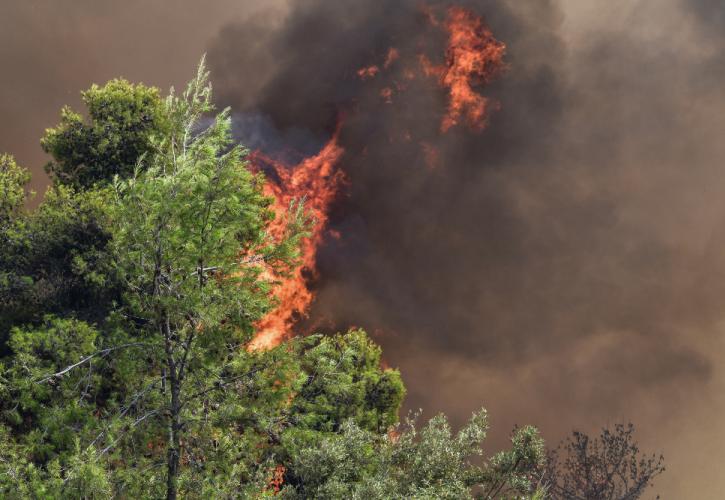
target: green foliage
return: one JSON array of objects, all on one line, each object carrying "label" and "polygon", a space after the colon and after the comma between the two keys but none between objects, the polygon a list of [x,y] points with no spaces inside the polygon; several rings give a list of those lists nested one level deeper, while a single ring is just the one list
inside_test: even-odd
[{"label": "green foliage", "polygon": [[294,458],[301,448],[315,447],[324,440],[340,433],[343,425],[347,421],[364,431],[376,435],[384,435],[390,426],[397,423],[398,413],[405,391],[398,370],[380,368],[380,348],[368,339],[362,330],[329,337],[318,335],[293,340],[269,352],[247,357],[238,369],[243,372],[256,371],[255,376],[246,380],[229,400],[233,403],[228,406],[229,424],[242,429],[244,438],[250,440],[242,462],[267,464],[283,468],[285,482],[295,483],[299,480]]},{"label": "green foliage", "polygon": [[364,331],[359,330],[329,338],[317,336],[308,339],[300,359],[301,371],[308,375],[298,392],[291,407],[297,419],[295,423],[298,428],[329,432],[337,432],[342,422],[352,419],[358,426],[370,431],[384,432],[397,421],[397,411],[402,402],[405,392],[398,370],[380,370],[381,358],[381,348],[370,341]]},{"label": "green foliage", "polygon": [[13,214],[6,231],[0,232],[0,355],[5,351],[4,345],[11,327],[39,323],[46,314],[76,317],[95,322],[102,321],[119,298],[120,292],[108,246],[110,239],[108,212],[109,192],[102,190],[76,191],[64,186],[49,189],[40,206],[34,212]]},{"label": "green foliage", "polygon": [[[199,467],[206,469],[220,461],[208,458],[219,453],[206,447],[210,441],[202,437],[227,422],[223,415],[236,412],[237,405],[222,388],[227,384],[244,378],[245,343],[251,339],[254,323],[270,309],[269,286],[261,277],[264,266],[283,269],[293,264],[298,255],[298,243],[307,225],[302,211],[291,208],[287,235],[280,241],[273,241],[265,231],[273,216],[262,190],[263,178],[250,172],[243,159],[246,152],[232,142],[229,112],[225,109],[205,128],[200,125],[203,116],[213,110],[208,75],[202,65],[182,96],[170,95],[163,103],[169,131],[154,143],[154,152],[141,160],[142,167],[130,179],[113,183],[116,195],[112,205],[114,255],[119,275],[126,291],[124,313],[138,322],[137,336],[145,342],[149,383],[155,378],[168,388],[154,403],[144,403],[154,419],[147,424],[164,426],[167,473],[167,496],[173,498],[190,480],[181,471],[183,450],[198,457]],[[208,395],[220,418],[199,418],[198,398]]]},{"label": "green foliage", "polygon": [[[15,442],[8,429],[0,424],[0,498],[54,498],[52,492],[58,492],[60,488],[59,475],[43,471],[36,467],[27,457],[23,448]],[[57,471],[56,466],[51,467]]]},{"label": "green foliage", "polygon": [[199,130],[201,117],[212,110],[210,88],[203,66],[182,97],[170,96],[164,103],[170,131],[155,143],[155,152],[144,159],[133,178],[115,183],[116,198],[113,204],[114,246],[117,265],[127,290],[128,308],[138,317],[156,321],[160,312],[173,324],[180,325],[191,322],[204,328],[203,339],[214,340],[216,328],[222,328],[225,334],[251,333],[251,323],[259,318],[269,309],[268,286],[259,279],[263,263],[270,266],[290,266],[298,256],[297,244],[303,235],[306,222],[302,212],[293,211],[287,238],[280,242],[271,241],[264,230],[274,215],[269,209],[269,199],[262,194],[263,176],[250,173],[243,159],[247,151],[232,143],[229,110],[222,111],[207,128]]},{"label": "green foliage", "polygon": [[[262,177],[251,174],[243,161],[244,151],[231,143],[229,112],[222,112],[207,129],[200,126],[203,114],[212,110],[206,72],[202,68],[182,97],[171,96],[161,103],[166,130],[127,181],[117,176],[113,186],[77,189],[60,182],[49,192],[40,208],[31,214],[14,213],[2,253],[3,318],[9,338],[1,371],[2,420],[18,453],[14,465],[28,464],[23,477],[32,497],[35,478],[42,478],[48,498],[74,487],[102,492],[111,484],[115,492],[132,497],[159,496],[177,483],[190,494],[238,491],[240,479],[256,491],[264,490],[267,467],[246,460],[250,443],[264,444],[268,437],[253,429],[248,436],[237,431],[240,400],[237,390],[260,369],[244,372],[250,364],[279,365],[267,356],[247,354],[242,346],[251,336],[253,322],[270,309],[269,284],[259,278],[264,265],[283,271],[294,263],[307,221],[301,206],[291,206],[287,236],[275,242],[265,234],[272,215],[262,191]],[[96,328],[79,320],[86,304],[99,314]],[[175,457],[174,480],[168,484],[161,465]],[[60,477],[64,490],[49,487]],[[279,398],[269,397],[258,400],[278,403]],[[49,311],[63,316],[42,318]],[[71,185],[86,186],[91,183],[73,181]]]},{"label": "green foliage", "polygon": [[471,487],[484,491],[477,498],[527,497],[537,494],[529,475],[544,459],[543,442],[532,428],[516,433],[512,441],[512,450],[499,454],[483,467],[474,466],[469,460],[482,455],[481,445],[488,428],[486,412],[475,413],[465,428],[454,435],[444,416],[436,416],[419,432],[411,419],[402,427],[383,435],[362,429],[350,420],[343,425],[340,433],[330,435],[314,445],[296,449],[292,457],[292,465],[297,474],[294,482],[290,482],[281,491],[282,498],[297,499],[307,498],[326,499],[348,498],[353,499],[452,499],[474,498]]},{"label": "green foliage", "polygon": [[13,217],[22,209],[26,197],[25,190],[25,186],[30,180],[30,175],[27,170],[17,165],[13,157],[6,154],[0,154],[0,230],[5,231]]},{"label": "green foliage", "polygon": [[498,452],[490,460],[487,467],[471,471],[467,482],[472,485],[477,485],[482,492],[476,497],[483,499],[504,497],[510,498],[522,493],[532,493],[535,497],[543,495],[542,490],[536,490],[532,492],[532,486],[540,481],[540,468],[545,462],[545,445],[536,428],[532,426],[525,426],[514,431],[511,438],[512,445],[510,450]]},{"label": "green foliage", "polygon": [[75,453],[71,455],[65,467],[61,466],[58,460],[50,461],[44,469],[38,467],[24,455],[22,447],[15,444],[7,431],[0,424],[0,497],[4,498],[61,500],[67,498],[92,499],[104,499],[112,497],[112,487],[108,477],[108,473],[94,449],[80,450],[77,439]]},{"label": "green foliage", "polygon": [[34,212],[26,213],[20,209],[24,200],[24,185],[30,180],[27,172],[17,167],[10,156],[0,156],[0,191],[3,195],[0,207],[0,315],[0,355],[6,352],[5,342],[12,327],[27,324],[36,324],[48,313],[64,316],[73,316],[92,322],[101,322],[120,298],[121,289],[116,279],[108,246],[111,236],[108,223],[109,190],[101,187],[116,175],[127,176],[132,173],[140,157],[151,152],[154,138],[165,133],[167,126],[163,103],[157,89],[131,84],[123,80],[113,80],[102,87],[94,86],[82,94],[88,110],[89,122],[85,123],[80,115],[64,107],[61,122],[56,128],[47,130],[41,142],[45,151],[51,153],[55,159],[47,167],[55,183],[48,191],[40,207]]},{"label": "green foliage", "polygon": [[112,487],[110,471],[101,451],[91,446],[112,422],[107,417],[118,413],[117,399],[124,399],[125,382],[120,379],[128,371],[123,368],[133,359],[123,353],[111,358],[112,349],[104,348],[104,342],[117,345],[121,342],[110,333],[104,339],[98,330],[81,321],[47,316],[40,325],[32,328],[13,328],[8,345],[12,353],[0,365],[0,439],[5,456],[0,456],[0,477],[13,478],[6,484],[0,478],[0,496],[12,495],[18,498],[107,498]]},{"label": "green foliage", "polygon": [[[41,142],[45,151],[55,158],[47,167],[56,185],[48,190],[40,207],[34,212],[26,213],[21,209],[24,199],[24,186],[29,180],[28,172],[16,166],[11,157],[4,155],[0,157],[0,275],[0,355],[6,352],[5,344],[11,327],[29,323],[36,324],[48,313],[64,316],[73,316],[94,322],[101,322],[120,298],[120,284],[116,281],[108,246],[111,236],[108,225],[109,190],[101,187],[116,175],[129,176],[142,156],[151,153],[154,138],[165,133],[167,126],[163,103],[157,89],[131,84],[123,80],[113,80],[102,87],[94,86],[82,94],[89,113],[89,123],[85,123],[80,115],[64,107],[61,122],[56,128],[47,130]],[[99,189],[87,189],[98,184]]]},{"label": "green foliage", "polygon": [[81,450],[76,440],[76,452],[71,458],[65,475],[61,492],[63,497],[68,498],[96,499],[100,500],[110,498],[114,495],[108,472],[95,449],[91,447]]},{"label": "green foliage", "polygon": [[98,330],[81,321],[48,316],[37,327],[13,328],[9,342],[11,354],[0,366],[0,410],[1,422],[14,432],[24,446],[27,454],[34,462],[43,463],[59,457],[63,462],[73,450],[77,439],[89,442],[95,439],[102,426],[97,417],[114,412],[117,399],[122,399],[130,380],[128,353],[118,353],[113,357],[108,357],[115,349],[109,345],[120,345],[123,339],[122,331],[107,332],[103,337]]},{"label": "green foliage", "polygon": [[132,84],[122,79],[115,79],[100,87],[96,85],[81,93],[89,118],[87,124],[81,115],[66,107],[61,110],[61,121],[58,126],[47,130],[41,142],[44,151],[52,155],[54,159],[45,168],[56,182],[77,187],[88,187],[98,183],[110,181],[115,175],[126,177],[132,174],[140,156],[152,153],[154,139],[165,134],[167,125],[163,103],[157,88]]}]

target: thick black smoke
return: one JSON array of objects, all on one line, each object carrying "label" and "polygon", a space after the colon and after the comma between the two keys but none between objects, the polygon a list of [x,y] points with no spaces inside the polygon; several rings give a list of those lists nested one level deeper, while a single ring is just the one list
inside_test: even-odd
[{"label": "thick black smoke", "polygon": [[[401,366],[411,394],[411,406],[452,412],[459,421],[480,404],[487,404],[499,426],[532,421],[554,439],[570,427],[591,428],[620,418],[638,421],[648,444],[677,456],[690,444],[668,435],[693,417],[721,407],[722,398],[699,406],[698,396],[712,390],[718,351],[725,282],[721,187],[723,96],[712,77],[723,52],[698,50],[702,40],[721,39],[722,9],[719,2],[665,3],[655,6],[617,4],[608,8],[572,2],[459,1],[485,18],[497,38],[508,44],[508,72],[480,92],[501,104],[480,134],[461,126],[441,135],[439,127],[447,96],[432,80],[417,78],[387,104],[379,91],[396,85],[421,52],[440,62],[446,34],[430,25],[418,1],[377,2],[298,0],[272,24],[253,20],[224,29],[209,53],[220,99],[242,113],[265,117],[278,136],[301,130],[318,139],[292,145],[301,149],[329,137],[341,112],[345,119],[340,142],[347,152],[341,164],[352,182],[331,223],[343,236],[323,249],[320,260],[321,280],[313,315],[340,329],[355,324],[377,333],[391,364]],[[360,80],[357,68],[383,62],[390,46],[399,49],[401,58],[373,79]],[[422,143],[434,146],[440,152],[434,169],[427,165]],[[446,4],[433,4],[441,14]]]},{"label": "thick black smoke", "polygon": [[[539,254],[546,249],[531,248],[526,241],[527,220],[518,213],[504,179],[534,174],[560,152],[559,132],[566,104],[557,66],[564,50],[555,30],[560,14],[546,1],[527,14],[536,18],[537,25],[511,11],[503,2],[462,2],[479,14],[484,14],[495,35],[508,44],[510,69],[498,82],[481,90],[503,109],[492,113],[488,129],[479,134],[462,125],[442,135],[440,127],[448,97],[433,79],[420,77],[408,82],[402,73],[418,68],[418,53],[426,53],[434,62],[443,60],[447,33],[431,25],[419,2],[302,1],[294,3],[283,24],[266,29],[254,20],[225,29],[209,53],[218,98],[243,114],[238,121],[249,122],[249,116],[264,116],[263,127],[242,127],[242,137],[255,148],[260,142],[253,133],[248,140],[243,131],[277,137],[302,129],[319,140],[331,136],[339,116],[343,116],[341,144],[348,152],[341,163],[350,180],[349,197],[334,215],[333,226],[343,234],[343,242],[327,249],[321,260],[323,281],[317,308],[339,325],[356,324],[398,334],[404,343],[429,344],[431,349],[464,353],[469,357],[504,364],[530,342],[532,326],[539,328],[543,311],[527,300],[526,315],[482,346],[481,327],[492,331],[495,318],[483,309],[511,309],[528,286],[523,268],[533,252]],[[381,66],[391,46],[400,51],[400,58],[374,79],[359,79],[357,69],[374,63]],[[402,82],[406,90],[394,91],[390,104],[379,93]],[[428,145],[438,150],[436,165],[427,165],[425,152]],[[349,294],[366,296],[366,306]],[[308,142],[285,145],[305,149]],[[444,7],[434,11],[444,17]],[[277,131],[270,135],[269,124]]]},{"label": "thick black smoke", "polygon": [[[458,126],[442,136],[438,127],[448,101],[433,79],[416,78],[387,105],[379,91],[404,79],[405,64],[415,67],[420,52],[441,63],[445,32],[430,25],[418,0],[228,0],[157,2],[130,0],[123,2],[29,0],[0,3],[0,147],[34,170],[37,189],[42,189],[42,154],[36,142],[46,127],[56,124],[61,104],[78,105],[78,90],[119,75],[165,88],[185,82],[207,44],[217,98],[238,112],[237,131],[249,146],[282,152],[290,158],[315,152],[329,137],[339,113],[344,115],[342,164],[352,183],[335,209],[333,225],[343,236],[321,250],[319,296],[312,315],[334,329],[358,324],[377,334],[389,363],[401,368],[410,392],[410,406],[451,413],[458,422],[482,404],[492,412],[495,447],[514,423],[537,423],[551,442],[572,427],[590,429],[619,419],[632,419],[642,432],[645,448],[665,451],[669,469],[657,488],[668,498],[719,498],[725,486],[719,458],[725,445],[724,318],[725,276],[725,140],[725,6],[719,0],[664,0],[653,2],[578,0],[469,0],[460,2],[485,17],[495,36],[507,44],[509,71],[479,91],[501,105],[481,134]],[[363,81],[355,73],[363,65],[382,64],[391,45],[400,49],[400,58],[375,78]],[[439,164],[429,169],[421,142],[439,148]]]}]

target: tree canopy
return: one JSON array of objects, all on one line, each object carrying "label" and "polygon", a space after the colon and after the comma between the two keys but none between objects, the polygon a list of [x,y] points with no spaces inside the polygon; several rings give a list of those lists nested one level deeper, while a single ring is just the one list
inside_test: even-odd
[{"label": "tree canopy", "polygon": [[0,224],[4,230],[10,221],[22,208],[25,198],[25,186],[30,180],[30,175],[27,170],[17,165],[13,157],[7,154],[0,154]]},{"label": "tree canopy", "polygon": [[82,99],[87,109],[88,120],[67,106],[61,110],[61,122],[57,127],[47,129],[41,143],[43,150],[52,155],[53,160],[45,168],[55,182],[78,188],[111,181],[115,175],[127,177],[132,174],[140,158],[153,152],[154,140],[159,139],[166,133],[168,125],[166,110],[158,89],[140,84],[132,84],[123,79],[115,79],[100,87],[95,85],[82,93]]},{"label": "tree canopy", "polygon": [[664,472],[664,456],[642,454],[634,438],[634,424],[625,424],[616,424],[610,428],[604,428],[598,436],[591,437],[583,432],[575,431],[556,449],[549,453],[544,478],[551,496],[555,498],[604,500],[612,498],[634,500],[642,497],[651,485],[654,478]]},{"label": "tree canopy", "polygon": [[158,90],[117,79],[83,93],[89,120],[64,107],[59,125],[45,132],[41,146],[54,157],[48,168],[52,182],[37,210],[25,210],[27,173],[6,154],[0,160],[0,496],[18,498],[356,498],[387,499],[538,498],[559,493],[559,483],[547,476],[545,446],[534,426],[514,430],[510,448],[486,458],[481,447],[489,428],[485,410],[474,413],[469,423],[455,433],[443,414],[420,426],[414,417],[398,421],[405,390],[399,371],[382,367],[382,351],[363,330],[295,338],[267,351],[248,350],[257,322],[275,306],[268,270],[289,273],[300,260],[300,244],[312,225],[301,200],[293,202],[284,216],[285,230],[281,237],[269,229],[276,216],[263,190],[265,178],[249,169],[246,150],[232,140],[230,110],[215,111],[207,72],[203,63],[183,93],[162,97]]}]

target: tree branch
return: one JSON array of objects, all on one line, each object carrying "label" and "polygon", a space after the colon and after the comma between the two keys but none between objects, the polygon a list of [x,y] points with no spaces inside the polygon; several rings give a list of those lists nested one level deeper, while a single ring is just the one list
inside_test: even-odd
[{"label": "tree branch", "polygon": [[100,355],[100,356],[104,357],[114,351],[129,347],[147,345],[146,343],[136,342],[138,343],[130,343],[101,350],[94,353],[82,359],[78,362],[65,368],[58,372],[57,372],[35,381],[39,384],[47,381],[53,378],[61,377],[61,376],[75,368],[91,360],[95,357]]}]

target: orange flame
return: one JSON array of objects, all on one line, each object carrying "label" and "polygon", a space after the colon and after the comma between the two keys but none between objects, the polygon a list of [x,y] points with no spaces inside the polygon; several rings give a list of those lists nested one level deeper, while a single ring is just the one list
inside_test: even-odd
[{"label": "orange flame", "polygon": [[421,140],[420,144],[424,157],[427,168],[431,170],[435,169],[439,166],[440,162],[440,155],[439,151],[436,147],[429,143]]},{"label": "orange flame", "polygon": [[390,67],[400,56],[398,49],[391,47],[388,51],[386,57],[383,67],[386,69]]},{"label": "orange flame", "polygon": [[359,77],[363,80],[373,78],[378,74],[380,70],[379,66],[375,65],[372,65],[358,69],[357,73]]},{"label": "orange flame", "polygon": [[384,102],[388,104],[392,104],[393,89],[389,87],[384,87],[386,88],[381,89],[380,93],[379,93]]},{"label": "orange flame", "polygon": [[[268,269],[265,277],[278,282],[274,292],[278,306],[257,324],[257,333],[248,350],[264,350],[274,347],[292,335],[295,322],[306,315],[314,297],[309,287],[309,279],[317,276],[316,262],[317,252],[324,238],[331,205],[346,181],[344,173],[337,166],[344,150],[338,143],[341,123],[337,130],[320,152],[291,167],[257,152],[249,156],[253,165],[265,164],[274,171],[276,179],[267,183],[265,189],[272,198],[276,218],[269,229],[272,237],[279,239],[284,236],[286,225],[285,216],[292,200],[304,198],[306,211],[315,219],[311,236],[303,241],[301,251],[301,265],[288,276],[276,276]],[[489,82],[504,69],[505,45],[494,38],[491,32],[480,17],[461,7],[449,7],[445,23],[438,22],[431,9],[423,9],[433,27],[443,26],[448,33],[448,38],[444,64],[435,66],[423,54],[418,58],[424,75],[436,77],[441,87],[447,89],[449,100],[446,112],[439,129],[444,133],[464,119],[473,129],[484,129],[489,110],[492,106],[488,99],[474,91],[475,87]],[[357,70],[357,76],[363,80],[373,79],[396,63],[400,56],[398,49],[391,47],[380,65],[370,65]],[[439,151],[430,143],[420,142],[425,161],[429,169],[435,169],[440,163]],[[392,103],[394,93],[405,91],[406,84],[396,80],[392,86],[383,87],[378,93],[385,103]],[[416,78],[415,72],[409,67],[402,66],[402,79],[408,81]],[[403,131],[402,136],[405,141],[413,140],[409,131]]]},{"label": "orange flame", "polygon": [[[485,127],[490,100],[474,91],[473,87],[489,82],[502,71],[505,66],[503,62],[506,46],[494,38],[490,30],[479,16],[464,8],[455,6],[449,8],[447,20],[444,25],[449,34],[445,65],[435,66],[424,56],[420,56],[421,68],[426,75],[438,77],[440,85],[448,89],[449,97],[448,110],[441,123],[441,131],[446,132],[464,117],[471,127],[479,130]],[[429,14],[432,24],[437,26],[438,22]]]},{"label": "orange flame", "polygon": [[339,126],[333,136],[317,155],[307,158],[297,165],[291,168],[258,152],[249,155],[253,164],[264,163],[273,169],[278,181],[269,181],[265,186],[266,193],[273,198],[273,209],[276,215],[275,219],[269,228],[270,235],[278,240],[284,236],[286,225],[286,214],[292,201],[305,198],[305,211],[314,219],[311,235],[302,242],[301,253],[301,264],[288,276],[272,276],[269,271],[267,278],[275,278],[278,282],[273,295],[278,303],[277,307],[257,324],[257,333],[249,346],[249,350],[265,350],[276,346],[285,339],[291,336],[292,328],[296,320],[305,316],[313,299],[313,295],[308,286],[308,277],[317,277],[316,262],[317,251],[325,235],[325,230],[329,215],[330,206],[345,183],[344,173],[337,168],[337,164],[344,151],[338,144]]},{"label": "orange flame", "polygon": [[268,483],[268,490],[271,490],[275,496],[279,493],[281,489],[284,484],[284,476],[287,469],[282,465],[277,465],[274,469]]},{"label": "orange flame", "polygon": [[[357,73],[358,77],[363,80],[370,79],[376,77],[381,70],[380,66],[374,64],[357,69]],[[393,47],[389,48],[382,66],[384,69],[388,69],[400,56],[398,49]]]}]

